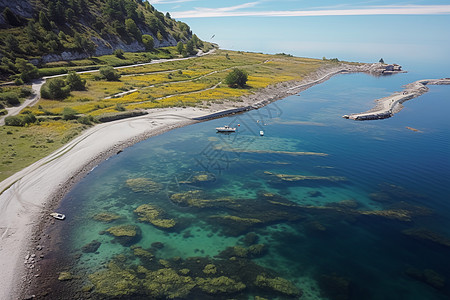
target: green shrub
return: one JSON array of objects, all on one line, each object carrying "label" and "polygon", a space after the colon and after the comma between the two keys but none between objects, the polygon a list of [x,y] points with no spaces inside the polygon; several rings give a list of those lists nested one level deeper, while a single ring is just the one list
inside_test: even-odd
[{"label": "green shrub", "polygon": [[68,74],[67,78],[66,76],[66,85],[68,85],[72,91],[81,91],[86,89],[86,80],[82,79],[81,79],[80,75],[73,71],[71,71]]},{"label": "green shrub", "polygon": [[18,116],[10,116],[5,118],[5,125],[10,126],[24,126],[28,124],[36,123],[37,121],[36,117],[31,113],[22,115]]},{"label": "green shrub", "polygon": [[236,68],[235,68],[227,75],[225,79],[225,83],[230,87],[239,87],[243,88],[245,86],[248,79],[248,76],[246,72],[240,69]]},{"label": "green shrub", "polygon": [[20,92],[19,97],[24,98],[31,96],[33,92],[32,91],[30,88],[26,87],[22,87],[20,90]]},{"label": "green shrub", "polygon": [[116,51],[115,49],[113,53],[117,58],[121,59],[125,59],[124,55],[124,51],[121,49],[116,49]]},{"label": "green shrub", "polygon": [[22,118],[18,116],[10,116],[5,118],[5,125],[10,126],[24,126],[23,121],[22,123]]},{"label": "green shrub", "polygon": [[113,67],[109,66],[104,66],[106,67],[101,67],[99,70],[102,77],[108,81],[118,81],[121,76]]},{"label": "green shrub", "polygon": [[5,103],[9,106],[13,106],[21,104],[20,103],[19,98],[17,94],[13,92],[5,92],[0,94],[0,101],[1,101]]},{"label": "green shrub", "polygon": [[63,116],[63,120],[72,120],[77,119],[77,112],[73,109],[69,107],[65,107],[62,114]]},{"label": "green shrub", "polygon": [[41,88],[41,97],[45,98],[50,99],[62,100],[70,95],[70,86],[66,85],[66,84],[64,80],[60,78],[53,78],[55,79],[48,80]]},{"label": "green shrub", "polygon": [[82,116],[77,119],[77,123],[78,122],[85,125],[90,125],[95,122],[94,118],[92,116],[88,115],[89,116]]},{"label": "green shrub", "polygon": [[46,76],[50,76],[64,74],[68,72],[68,69],[64,67],[55,67],[53,68],[43,68],[39,69],[39,76],[43,77]]},{"label": "green shrub", "polygon": [[142,37],[142,41],[146,50],[149,51],[154,50],[154,40],[152,36],[148,35],[143,35]]}]

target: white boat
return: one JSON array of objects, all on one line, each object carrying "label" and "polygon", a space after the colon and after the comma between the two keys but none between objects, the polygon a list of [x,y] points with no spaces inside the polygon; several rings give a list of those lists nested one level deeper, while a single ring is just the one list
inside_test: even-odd
[{"label": "white boat", "polygon": [[260,136],[264,136],[264,131],[261,130],[260,132]]},{"label": "white boat", "polygon": [[54,218],[59,220],[63,220],[65,219],[65,215],[60,213],[58,213],[54,212],[49,215],[53,217],[54,217]]},{"label": "white boat", "polygon": [[218,127],[216,128],[217,132],[235,132],[236,130],[237,129],[226,125],[222,127]]}]

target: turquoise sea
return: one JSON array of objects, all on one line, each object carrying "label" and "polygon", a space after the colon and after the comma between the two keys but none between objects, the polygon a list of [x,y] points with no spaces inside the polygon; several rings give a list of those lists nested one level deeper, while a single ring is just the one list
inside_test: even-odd
[{"label": "turquoise sea", "polygon": [[[138,143],[97,166],[70,191],[57,210],[66,214],[67,220],[52,226],[48,231],[55,245],[48,261],[49,278],[57,278],[60,271],[69,271],[75,278],[68,281],[53,280],[47,297],[73,299],[272,299],[307,299],[448,299],[450,295],[450,151],[450,86],[431,86],[428,93],[404,104],[405,108],[391,119],[361,122],[342,119],[341,115],[364,111],[372,107],[373,100],[401,90],[403,84],[437,75],[412,72],[393,76],[375,77],[364,74],[339,75],[298,95],[291,96],[258,110],[180,128]],[[237,133],[226,135],[216,133],[214,128],[225,124],[239,127]]]}]

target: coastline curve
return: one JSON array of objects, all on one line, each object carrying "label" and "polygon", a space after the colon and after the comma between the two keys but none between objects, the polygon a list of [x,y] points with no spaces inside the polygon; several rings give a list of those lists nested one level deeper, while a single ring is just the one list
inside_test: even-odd
[{"label": "coastline curve", "polygon": [[273,102],[298,93],[327,80],[336,74],[351,73],[374,73],[374,64],[338,64],[325,66],[299,82],[289,82],[268,87],[246,97],[240,108],[232,105],[209,111],[192,108],[182,109],[177,108],[152,110],[148,115],[101,124],[91,128],[58,150],[10,177],[0,183],[0,234],[1,238],[0,261],[2,287],[0,291],[0,298],[12,298],[25,292],[30,286],[38,271],[36,260],[31,264],[27,258],[24,264],[23,259],[35,253],[42,238],[46,238],[43,232],[49,221],[48,212],[57,205],[74,184],[91,171],[96,165],[132,145],[153,136],[206,119],[218,117],[250,109],[257,109]]}]

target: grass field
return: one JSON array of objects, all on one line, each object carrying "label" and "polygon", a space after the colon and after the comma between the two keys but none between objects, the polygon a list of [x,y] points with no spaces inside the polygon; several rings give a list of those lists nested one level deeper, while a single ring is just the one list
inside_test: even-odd
[{"label": "grass field", "polygon": [[[40,123],[22,127],[1,126],[0,131],[0,181],[6,178],[40,158],[44,157],[88,127],[74,120],[68,121],[61,120],[65,108],[71,108],[80,116],[96,117],[125,110],[148,109],[161,107],[192,106],[206,107],[210,102],[226,100],[239,102],[240,97],[253,93],[257,90],[280,82],[301,80],[308,74],[329,62],[315,59],[299,58],[280,55],[270,55],[220,50],[216,50],[214,54],[183,60],[151,64],[134,67],[116,69],[122,75],[119,81],[99,80],[99,72],[87,73],[81,75],[87,82],[87,89],[83,91],[73,91],[69,97],[63,100],[41,99],[35,106],[25,109],[38,117]],[[149,61],[155,57],[176,57],[175,47],[169,47],[154,53],[125,53],[125,60],[111,55],[77,61],[48,64],[43,70],[48,74],[74,69],[78,70],[110,65],[116,66]],[[230,70],[237,67],[248,73],[247,87],[243,89],[230,88],[222,82]]]}]

